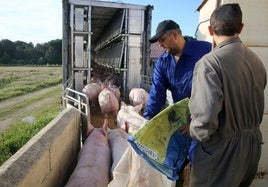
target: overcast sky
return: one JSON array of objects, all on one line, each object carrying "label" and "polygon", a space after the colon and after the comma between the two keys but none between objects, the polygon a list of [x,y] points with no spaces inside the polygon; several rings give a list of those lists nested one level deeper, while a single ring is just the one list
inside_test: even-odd
[{"label": "overcast sky", "polygon": [[62,38],[62,5],[61,0],[0,0],[0,39],[9,39],[13,41],[19,40],[27,42],[40,43],[44,43],[51,40],[55,39]]},{"label": "overcast sky", "polygon": [[[0,40],[7,39],[14,41],[21,40],[19,41],[38,43],[44,43],[56,39],[62,39],[62,0],[0,0]],[[154,34],[158,23],[165,19],[172,19],[177,22],[178,22],[181,27],[183,34],[194,36],[195,31],[198,24],[198,20],[199,14],[196,10],[203,0],[121,0],[120,2],[144,5],[152,5],[154,6],[152,22],[152,35]]]}]

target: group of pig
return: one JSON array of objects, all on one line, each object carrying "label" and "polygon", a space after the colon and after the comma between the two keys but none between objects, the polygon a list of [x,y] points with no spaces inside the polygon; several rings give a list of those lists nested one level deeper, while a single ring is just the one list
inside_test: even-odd
[{"label": "group of pig", "polygon": [[139,114],[142,105],[140,104],[136,106],[128,105],[122,102],[121,107],[118,113],[118,120],[123,123],[127,122],[137,128],[128,129],[128,133],[124,128],[108,129],[108,120],[104,118],[104,123],[102,128],[95,128],[90,122],[88,125],[88,136],[84,143],[78,156],[78,162],[65,187],[77,187],[79,186],[96,187],[152,187],[150,186],[159,187],[175,187],[175,181],[171,181],[164,175],[152,167],[132,149],[131,145],[128,143],[127,138],[130,134],[135,132],[145,123],[145,119]]},{"label": "group of pig", "polygon": [[[148,94],[143,88],[132,88],[129,93],[129,98],[130,104],[126,104],[124,101],[120,101],[120,86],[116,85],[114,81],[110,78],[101,81],[97,78],[93,78],[90,83],[83,88],[83,93],[87,94],[91,106],[98,105],[104,115],[104,122],[102,128],[96,128],[90,122],[88,125],[88,136],[84,143],[78,156],[78,161],[76,166],[66,185],[68,187],[86,186],[89,187],[119,187],[135,186],[139,187],[153,186],[158,187],[162,186],[173,187],[175,183],[152,167],[138,155],[135,152],[127,141],[127,137],[138,130],[142,125],[146,123],[146,119],[142,116],[142,112],[146,105]],[[108,128],[108,114],[114,114],[116,118],[116,124],[118,128],[112,129]]]},{"label": "group of pig", "polygon": [[[82,93],[86,94],[89,100],[90,105],[93,106],[99,105],[101,111],[107,119],[108,114],[112,114],[116,117],[117,114],[119,110],[120,104],[120,85],[117,84],[116,79],[113,75],[107,77],[104,81],[101,81],[100,78],[96,77],[92,77],[91,82],[85,86],[82,90]],[[142,108],[145,108],[147,100],[148,100],[148,94],[144,89],[140,88],[132,88],[129,93],[129,100],[131,105],[136,106],[141,105]]]}]

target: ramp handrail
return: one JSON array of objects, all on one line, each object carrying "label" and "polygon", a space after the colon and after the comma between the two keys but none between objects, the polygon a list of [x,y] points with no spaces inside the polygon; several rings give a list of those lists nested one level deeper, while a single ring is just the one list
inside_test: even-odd
[{"label": "ramp handrail", "polygon": [[67,87],[64,91],[62,95],[63,106],[66,107],[70,105],[78,109],[79,111],[87,116],[91,115],[90,114],[90,110],[88,96],[87,98],[86,94],[82,93]]}]

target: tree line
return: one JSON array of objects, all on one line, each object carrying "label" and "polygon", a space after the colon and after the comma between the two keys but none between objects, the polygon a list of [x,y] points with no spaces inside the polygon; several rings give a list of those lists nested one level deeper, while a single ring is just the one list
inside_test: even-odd
[{"label": "tree line", "polygon": [[13,42],[7,39],[4,39],[0,41],[0,65],[61,65],[62,63],[62,40],[58,39],[54,40],[52,40],[46,43],[40,44],[39,43],[34,46],[33,42],[28,43],[21,41],[17,41]]}]

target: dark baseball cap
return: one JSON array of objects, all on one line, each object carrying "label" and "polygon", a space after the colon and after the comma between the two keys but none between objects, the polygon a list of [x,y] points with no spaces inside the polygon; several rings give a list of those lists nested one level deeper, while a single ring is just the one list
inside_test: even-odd
[{"label": "dark baseball cap", "polygon": [[150,43],[154,43],[166,32],[170,30],[177,29],[181,30],[180,29],[180,26],[175,22],[171,20],[166,20],[161,22],[160,22],[157,27],[156,32],[156,33],[153,37],[152,36],[149,40]]}]

